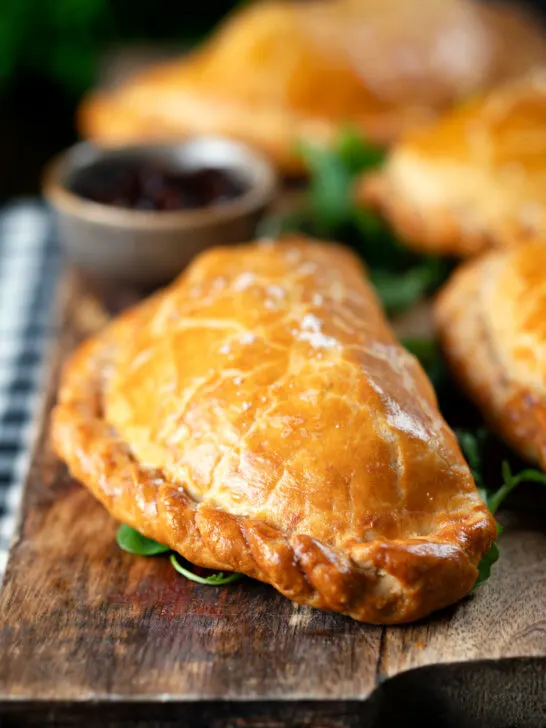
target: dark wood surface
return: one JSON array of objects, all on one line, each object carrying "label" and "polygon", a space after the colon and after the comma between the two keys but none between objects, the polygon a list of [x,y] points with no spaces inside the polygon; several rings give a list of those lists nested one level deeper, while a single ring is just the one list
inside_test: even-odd
[{"label": "dark wood surface", "polygon": [[59,336],[54,352],[21,514],[0,597],[0,726],[33,725],[110,725],[175,726],[318,726],[325,728],[396,725],[443,726],[546,726],[546,490],[537,486],[523,494],[504,515],[501,558],[489,583],[464,602],[417,625],[385,628],[362,625],[344,617],[294,605],[267,586],[248,580],[223,588],[201,587],[177,575],[165,558],[145,559],[122,553],[115,544],[116,524],[84,488],[72,480],[48,448],[48,424],[61,363],[80,338],[101,323],[103,314],[79,279],[65,276],[59,294]]}]

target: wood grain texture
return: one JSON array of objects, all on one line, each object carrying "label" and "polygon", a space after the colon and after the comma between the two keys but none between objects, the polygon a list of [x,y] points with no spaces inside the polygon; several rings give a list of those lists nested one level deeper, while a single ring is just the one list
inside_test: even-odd
[{"label": "wood grain texture", "polygon": [[397,674],[401,671],[433,664],[489,659],[493,660],[517,657],[546,657],[546,560],[545,505],[544,493],[527,489],[528,498],[537,500],[539,508],[533,513],[513,515],[503,521],[508,525],[501,541],[501,558],[494,568],[494,577],[480,589],[476,596],[466,600],[456,608],[434,617],[425,623],[409,626],[402,630],[387,629],[382,647],[380,673],[387,677]]},{"label": "wood grain texture", "polygon": [[[0,597],[0,725],[125,725],[137,715],[142,725],[229,726],[317,725],[326,728],[385,725],[403,708],[407,725],[528,726],[546,724],[546,489],[529,488],[506,514],[501,558],[489,583],[461,604],[417,625],[384,629],[360,624],[347,618],[294,605],[266,586],[246,579],[225,589],[200,586],[178,576],[165,558],[145,559],[120,552],[115,543],[116,524],[86,490],[72,480],[48,448],[48,423],[62,361],[80,338],[101,321],[101,313],[78,278],[69,278],[61,290],[60,335],[52,360],[46,395],[19,523]],[[135,298],[129,293],[110,299],[110,308],[118,309]]]}]

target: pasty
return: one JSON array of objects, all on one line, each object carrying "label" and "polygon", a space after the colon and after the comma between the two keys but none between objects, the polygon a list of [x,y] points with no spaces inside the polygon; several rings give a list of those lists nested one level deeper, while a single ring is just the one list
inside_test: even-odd
[{"label": "pasty", "polygon": [[357,192],[360,199],[377,207],[408,245],[423,251],[460,256],[471,256],[489,248],[508,248],[517,246],[546,231],[546,72],[538,72],[525,79],[504,86],[447,114],[431,128],[409,135],[393,149],[383,169],[362,181]]},{"label": "pasty", "polygon": [[[538,58],[546,62],[546,51],[542,36],[531,24],[514,20],[512,6],[504,13],[525,38],[502,54],[494,11],[486,17],[476,3],[465,0],[419,0],[419,11],[406,0],[338,0],[292,3],[281,0],[263,0],[236,10],[199,50],[185,57],[160,64],[113,90],[94,92],[85,99],[78,115],[82,135],[101,143],[111,143],[174,138],[193,133],[218,133],[238,138],[266,151],[286,172],[301,172],[301,162],[294,150],[298,138],[321,143],[329,141],[348,122],[372,142],[390,143],[403,132],[432,120],[437,112],[504,77],[536,65]],[[510,69],[498,65],[508,57],[513,60]],[[522,59],[520,45],[527,49]]]},{"label": "pasty", "polygon": [[496,251],[464,265],[456,272],[438,298],[435,313],[439,334],[447,359],[459,381],[493,426],[521,455],[546,469],[546,242],[536,241],[510,251]]},{"label": "pasty", "polygon": [[455,438],[438,411],[433,389],[416,359],[396,342],[356,256],[340,246],[291,237],[283,242],[216,249],[200,256],[174,284],[124,315],[79,348],[66,367],[53,420],[53,444],[60,457],[116,518],[169,546],[197,565],[240,572],[269,583],[293,601],[340,612],[371,623],[393,623],[417,619],[466,595],[477,577],[476,566],[496,535],[495,523],[479,496]]}]

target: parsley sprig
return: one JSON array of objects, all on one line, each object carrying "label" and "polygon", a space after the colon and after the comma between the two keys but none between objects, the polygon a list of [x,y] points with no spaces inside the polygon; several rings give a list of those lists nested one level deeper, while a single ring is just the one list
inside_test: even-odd
[{"label": "parsley sprig", "polygon": [[383,305],[389,315],[396,315],[410,308],[420,299],[433,292],[447,276],[450,266],[446,261],[437,257],[416,255],[400,244],[396,237],[376,214],[356,202],[354,191],[355,182],[362,173],[374,170],[383,163],[384,153],[364,141],[361,135],[346,127],[331,146],[322,146],[301,141],[296,148],[308,169],[309,183],[304,203],[301,209],[267,219],[259,234],[266,236],[274,236],[291,231],[299,231],[315,237],[334,239],[355,249],[364,259]]},{"label": "parsley sprig", "polygon": [[486,441],[491,435],[486,428],[481,427],[475,430],[460,430],[456,433],[462,450],[470,467],[480,495],[493,515],[495,515],[505,500],[515,488],[524,483],[539,483],[546,486],[546,474],[534,468],[526,468],[514,474],[508,461],[503,459],[501,467],[501,485],[496,489],[491,489],[486,483],[484,472],[483,455]]},{"label": "parsley sprig", "polygon": [[539,483],[546,486],[546,474],[533,468],[527,468],[514,475],[507,460],[502,463],[502,473],[503,483],[498,490],[488,494],[486,498],[486,502],[490,511],[495,514],[502,503],[513,490],[519,485],[523,483]]},{"label": "parsley sprig", "polygon": [[175,570],[189,580],[203,585],[214,586],[220,586],[235,582],[242,578],[242,574],[236,573],[225,574],[222,572],[214,573],[206,577],[196,574],[189,569],[185,567],[179,562],[176,554],[168,547],[144,536],[130,526],[123,524],[118,529],[116,539],[119,547],[123,550],[134,555],[150,557],[170,552],[170,562]]}]

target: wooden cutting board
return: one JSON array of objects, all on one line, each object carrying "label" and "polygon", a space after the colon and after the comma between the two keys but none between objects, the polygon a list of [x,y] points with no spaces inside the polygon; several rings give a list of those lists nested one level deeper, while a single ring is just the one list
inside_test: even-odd
[{"label": "wooden cutting board", "polygon": [[[18,526],[0,596],[0,726],[43,725],[124,726],[128,725],[204,727],[245,726],[319,726],[323,728],[405,725],[442,726],[546,726],[546,490],[537,486],[523,493],[503,515],[502,556],[490,581],[471,598],[416,625],[386,628],[361,625],[351,619],[294,605],[269,587],[248,579],[224,588],[201,587],[177,575],[165,558],[144,559],[121,552],[115,544],[116,524],[84,488],[71,478],[49,449],[49,414],[55,398],[60,366],[78,341],[101,322],[101,309],[81,279],[67,274],[62,282],[57,313],[59,336],[50,364],[43,407]],[[132,301],[135,295],[118,291],[112,300],[116,309]]]}]

